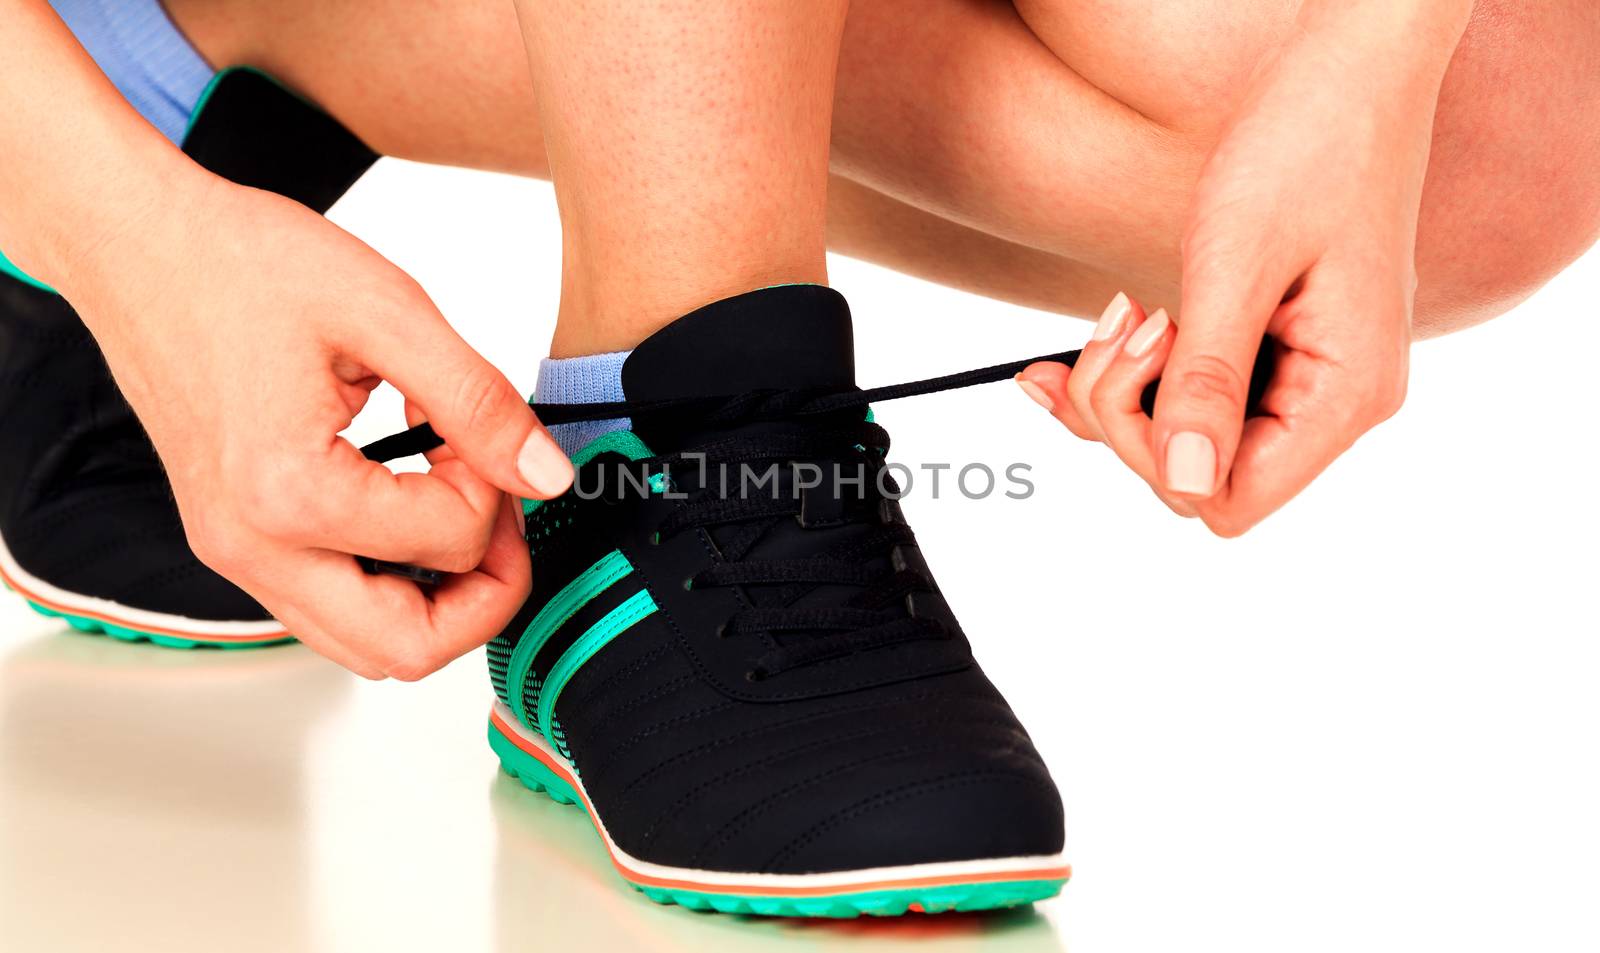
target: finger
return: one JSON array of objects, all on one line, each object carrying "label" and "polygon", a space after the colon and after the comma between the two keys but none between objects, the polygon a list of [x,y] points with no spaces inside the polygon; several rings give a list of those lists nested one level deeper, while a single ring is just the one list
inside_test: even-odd
[{"label": "finger", "polygon": [[[298,558],[280,561],[270,588],[274,593],[294,592],[289,605],[270,606],[283,618],[292,620],[297,632],[308,633],[311,647],[361,675],[410,681],[422,678],[494,637],[522,604],[530,581],[527,572],[516,573],[515,530],[509,508],[497,524],[495,552],[496,573],[476,571],[451,578],[445,585],[427,594],[414,583],[391,576],[368,576],[347,555],[311,550],[301,551]],[[520,564],[527,566],[525,549]]]},{"label": "finger", "polygon": [[1097,441],[1066,396],[1067,382],[1072,372],[1066,365],[1053,362],[1041,362],[1029,366],[1015,376],[1015,380],[1024,394],[1052,415],[1075,435],[1086,440]]},{"label": "finger", "polygon": [[298,546],[415,565],[451,573],[467,572],[482,562],[503,494],[457,459],[444,460],[426,473],[395,473],[362,457],[355,446],[336,438],[311,458],[294,458],[255,475],[262,484],[250,495],[256,502],[241,518],[264,536]]},{"label": "finger", "polygon": [[431,672],[449,661],[433,649],[427,630],[426,601],[416,584],[391,576],[370,576],[362,572],[349,556],[322,551],[302,550],[294,561],[285,564],[273,588],[279,592],[292,592],[291,607],[282,611],[305,620],[306,628],[321,636],[309,645],[318,652],[364,676],[378,679]]},{"label": "finger", "polygon": [[[1051,362],[1042,362],[1029,367],[1017,376],[1018,383],[1030,397],[1049,411],[1075,434],[1091,441],[1096,438],[1087,436],[1075,409],[1065,396],[1065,387],[1072,370],[1064,365]],[[1186,518],[1193,518],[1198,515],[1193,506],[1186,501],[1164,495],[1153,484],[1151,489],[1162,502],[1175,513]]]},{"label": "finger", "polygon": [[530,554],[523,526],[524,513],[521,501],[508,496],[504,500],[504,515],[497,522],[489,550],[477,571],[485,574],[500,582],[522,589],[517,601],[519,609],[531,588],[531,571]]},{"label": "finger", "polygon": [[[289,606],[283,606],[273,613],[294,635],[296,639],[323,657],[363,678],[378,681],[387,677],[383,671],[340,643],[329,633],[304,614]],[[264,606],[269,603],[258,598]]]},{"label": "finger", "polygon": [[[1239,536],[1299,493],[1367,430],[1396,413],[1404,399],[1407,372],[1406,333],[1403,321],[1391,322],[1393,345],[1362,346],[1364,358],[1336,357],[1293,346],[1280,349],[1276,371],[1262,402],[1272,415],[1253,418],[1247,422],[1227,480],[1213,497],[1199,503],[1199,513],[1213,531],[1224,536]],[[1364,305],[1359,313],[1379,314],[1383,305]]]},{"label": "finger", "polygon": [[[424,457],[434,468],[458,458],[448,444],[442,444],[432,450],[425,452]],[[408,427],[415,427],[427,422],[427,418],[421,409],[408,399],[404,404],[404,411]],[[519,532],[525,531],[525,521],[520,498],[507,496],[512,503]]]},{"label": "finger", "polygon": [[1186,519],[1193,519],[1198,518],[1198,511],[1195,505],[1184,499],[1172,497],[1162,493],[1158,487],[1151,485],[1150,489],[1155,496],[1176,515]]},{"label": "finger", "polygon": [[1147,318],[1140,304],[1119,292],[1104,311],[1090,340],[1082,350],[1067,384],[1067,397],[1084,423],[1091,439],[1105,441],[1104,430],[1096,416],[1090,397],[1104,371],[1120,354],[1127,339]]},{"label": "finger", "polygon": [[[407,427],[413,428],[429,422],[425,413],[411,399],[405,399],[404,404],[404,411]],[[456,459],[456,454],[448,443],[442,443],[437,447],[424,453],[424,459],[431,464],[437,464],[449,459]]]},{"label": "finger", "polygon": [[505,495],[489,546],[481,565],[472,573],[451,577],[429,596],[430,622],[440,631],[454,634],[456,655],[471,650],[493,638],[522,606],[531,588],[531,573],[529,553],[524,535],[521,502]]},{"label": "finger", "polygon": [[1354,441],[1348,427],[1335,428],[1282,418],[1267,417],[1248,420],[1226,484],[1216,495],[1196,503],[1199,514],[1213,532],[1224,537],[1240,536],[1300,492]]},{"label": "finger", "polygon": [[1161,375],[1172,345],[1174,334],[1173,324],[1164,309],[1158,309],[1141,323],[1128,337],[1125,345],[1108,364],[1088,398],[1104,431],[1108,445],[1131,470],[1156,487],[1158,471],[1149,441],[1151,420],[1145,414],[1140,403],[1140,395],[1147,384]]},{"label": "finger", "polygon": [[[383,671],[331,633],[324,622],[305,611],[318,605],[317,590],[296,590],[290,583],[294,576],[288,567],[305,558],[303,551],[286,548],[257,563],[249,571],[230,573],[229,578],[254,598],[290,631],[297,640],[331,661],[364,678],[378,680],[386,677]],[[276,547],[259,545],[254,548],[264,556]],[[284,592],[294,592],[297,598],[284,598],[279,595]]]},{"label": "finger", "polygon": [[1264,241],[1268,229],[1242,230],[1239,220],[1244,210],[1210,216],[1185,238],[1182,321],[1157,394],[1151,441],[1160,468],[1160,484],[1167,492],[1199,500],[1213,495],[1226,477],[1243,431],[1251,372],[1265,331],[1286,293],[1309,264],[1297,261],[1293,248]]},{"label": "finger", "polygon": [[1196,503],[1201,517],[1215,533],[1229,537],[1241,535],[1299,493],[1359,437],[1364,428],[1343,414],[1328,415],[1307,407],[1305,416],[1259,417],[1247,422],[1227,483],[1212,497]]},{"label": "finger", "polygon": [[1147,482],[1160,500],[1179,516],[1192,519],[1198,513],[1191,502],[1165,492],[1156,479],[1155,459],[1150,452],[1149,433],[1150,421],[1143,411],[1142,393],[1162,374],[1173,343],[1174,327],[1164,310],[1159,309],[1130,334],[1126,345],[1103,374],[1091,398],[1107,435],[1107,442],[1125,464]]},{"label": "finger", "polygon": [[529,406],[505,377],[461,339],[419,290],[411,311],[413,319],[397,321],[391,330],[362,343],[364,358],[423,412],[437,432],[475,473],[505,491],[523,497],[546,499],[562,494],[573,481],[571,462],[539,423]]}]

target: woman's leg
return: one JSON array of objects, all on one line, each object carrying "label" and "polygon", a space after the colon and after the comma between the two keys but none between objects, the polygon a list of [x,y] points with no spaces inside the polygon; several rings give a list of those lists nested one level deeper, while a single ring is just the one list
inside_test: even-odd
[{"label": "woman's leg", "polygon": [[[550,178],[526,60],[511,5],[497,2],[465,3],[419,9],[409,4],[339,0],[266,4],[256,0],[168,0],[168,10],[215,65],[257,64],[327,108],[382,153],[415,160]],[[948,285],[1045,310],[1088,316],[1128,282],[1126,278],[958,224],[834,174],[828,189],[828,244],[836,251]]]},{"label": "woman's leg", "polygon": [[[1220,15],[1209,0],[1145,3],[1134,0],[1032,0],[1003,4],[870,0],[854,5],[843,48],[833,155],[834,171],[941,217],[1114,274],[1135,297],[1166,306],[1176,304],[1181,230],[1197,174],[1257,63],[1281,42],[1299,6],[1271,0],[1241,0]],[[1423,337],[1467,326],[1506,311],[1567,265],[1600,238],[1600,126],[1588,119],[1600,97],[1600,8],[1590,0],[1556,0],[1539,4],[1482,0],[1443,82],[1418,230],[1416,328]]]},{"label": "woman's leg", "polygon": [[[838,250],[971,290],[1078,315],[1094,312],[1114,285],[1153,305],[1176,303],[1179,231],[1193,183],[1234,85],[1277,34],[1278,20],[1243,3],[1230,21],[1252,29],[1206,30],[1184,27],[1181,17],[1207,5],[1056,1],[1023,5],[1028,22],[1008,4],[903,0],[855,0],[846,24],[835,107],[829,241]],[[1600,230],[1600,128],[1580,117],[1600,96],[1600,73],[1584,67],[1600,54],[1600,10],[1587,0],[1528,5],[1484,1],[1446,79],[1419,233],[1418,330],[1433,334],[1485,319],[1525,296],[1592,244]],[[547,176],[521,47],[508,5],[492,2],[431,6],[350,0],[168,0],[175,17],[215,62],[255,62],[314,96],[383,152],[424,160]]]},{"label": "woman's leg", "polygon": [[706,4],[696,0],[516,0],[563,228],[563,287],[552,357],[625,350],[674,319],[716,300],[779,283],[826,283],[825,228],[832,95],[847,0],[751,0]]}]

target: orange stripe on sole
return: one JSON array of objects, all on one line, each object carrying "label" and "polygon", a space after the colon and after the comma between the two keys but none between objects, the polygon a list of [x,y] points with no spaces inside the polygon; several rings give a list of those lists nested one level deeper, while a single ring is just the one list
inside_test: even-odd
[{"label": "orange stripe on sole", "polygon": [[64,604],[33,592],[0,568],[0,580],[27,600],[54,611],[144,633],[201,642],[236,643],[278,641],[292,637],[286,630],[276,633],[244,635],[188,632],[112,616],[105,613]]}]

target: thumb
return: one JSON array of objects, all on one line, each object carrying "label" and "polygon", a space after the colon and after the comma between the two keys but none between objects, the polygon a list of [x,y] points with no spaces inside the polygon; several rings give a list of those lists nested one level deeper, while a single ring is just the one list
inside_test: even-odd
[{"label": "thumb", "polygon": [[1225,484],[1239,445],[1247,411],[1252,373],[1268,325],[1295,276],[1257,256],[1215,264],[1190,260],[1186,254],[1181,321],[1156,396],[1150,437],[1161,483],[1171,493],[1194,499],[1210,498]]},{"label": "thumb", "polygon": [[421,412],[453,452],[476,476],[517,497],[547,499],[563,494],[573,481],[572,463],[537,419],[529,405],[504,375],[469,346],[429,304],[434,318],[411,322],[414,326],[381,335],[380,353],[369,358],[375,369],[404,395],[410,405]]}]

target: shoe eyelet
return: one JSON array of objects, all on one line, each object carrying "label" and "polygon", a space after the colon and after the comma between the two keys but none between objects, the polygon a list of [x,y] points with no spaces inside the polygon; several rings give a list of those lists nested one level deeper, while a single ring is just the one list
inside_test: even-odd
[{"label": "shoe eyelet", "polygon": [[661,535],[659,531],[656,531],[651,534],[648,541],[651,546],[659,546],[661,543]]},{"label": "shoe eyelet", "polygon": [[684,579],[682,583],[682,588],[686,591],[692,591],[693,589],[694,577],[692,576]]},{"label": "shoe eyelet", "polygon": [[764,669],[758,668],[747,671],[745,677],[748,682],[755,683],[763,681],[768,677],[768,673]]},{"label": "shoe eyelet", "polygon": [[719,639],[724,639],[729,637],[727,621],[718,624],[716,631],[716,637]]}]

